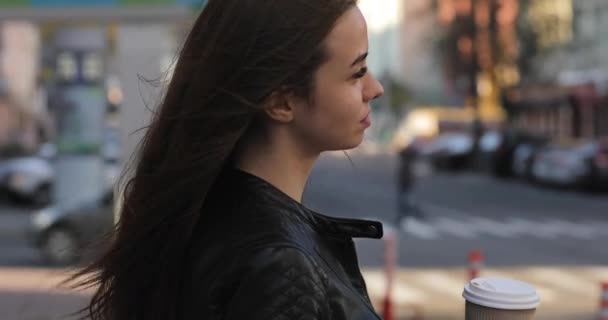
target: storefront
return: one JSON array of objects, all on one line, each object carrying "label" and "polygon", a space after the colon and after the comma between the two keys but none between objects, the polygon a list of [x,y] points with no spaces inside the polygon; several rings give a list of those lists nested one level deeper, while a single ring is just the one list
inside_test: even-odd
[{"label": "storefront", "polygon": [[595,138],[608,134],[608,97],[600,95],[592,84],[585,84],[573,86],[542,86],[512,89],[505,92],[504,99],[504,104],[509,115],[512,126],[521,130],[555,139],[566,139]]}]

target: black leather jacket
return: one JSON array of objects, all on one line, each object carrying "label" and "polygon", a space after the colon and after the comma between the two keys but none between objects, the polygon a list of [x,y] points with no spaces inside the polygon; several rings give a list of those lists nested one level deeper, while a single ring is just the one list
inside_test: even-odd
[{"label": "black leather jacket", "polygon": [[327,217],[308,209],[262,179],[239,170],[231,169],[224,173],[209,195],[204,216],[198,225],[183,277],[180,319],[248,319],[252,320],[297,319],[346,319],[355,320],[380,319],[372,307],[358,264],[352,237],[382,238],[382,225],[378,222]]}]

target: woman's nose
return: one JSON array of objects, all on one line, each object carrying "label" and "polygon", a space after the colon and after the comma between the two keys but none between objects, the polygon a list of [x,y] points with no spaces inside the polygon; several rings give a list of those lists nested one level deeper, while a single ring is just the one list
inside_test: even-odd
[{"label": "woman's nose", "polygon": [[366,102],[373,100],[377,98],[378,98],[384,94],[384,89],[382,85],[374,76],[370,74],[370,81],[369,83],[367,92],[365,96],[366,98]]}]

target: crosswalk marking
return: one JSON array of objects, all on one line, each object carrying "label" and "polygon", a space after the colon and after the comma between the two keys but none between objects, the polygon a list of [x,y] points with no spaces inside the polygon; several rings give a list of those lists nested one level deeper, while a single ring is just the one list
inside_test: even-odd
[{"label": "crosswalk marking", "polygon": [[457,219],[442,217],[423,219],[409,217],[403,220],[400,227],[405,234],[418,238],[428,240],[434,240],[446,236],[468,239],[474,239],[486,235],[503,238],[516,238],[522,236],[526,236],[549,240],[557,239],[561,237],[567,237],[579,240],[592,240],[598,237],[608,236],[608,232],[602,230],[603,224],[594,225],[598,222],[586,222],[578,223],[564,220],[550,219],[541,221],[518,218],[509,218],[503,221],[494,219],[470,216]]},{"label": "crosswalk marking", "polygon": [[409,236],[426,240],[436,240],[446,236],[467,239],[474,239],[484,236],[490,236],[508,239],[517,238],[523,236],[537,238],[545,240],[552,240],[565,237],[577,240],[590,241],[600,237],[608,237],[608,222],[599,220],[587,220],[575,221],[554,218],[546,219],[533,219],[520,217],[513,215],[507,215],[503,218],[490,218],[468,214],[462,211],[430,204],[423,204],[423,211],[427,214],[425,218],[407,217],[401,221],[400,230]]},{"label": "crosswalk marking", "polygon": [[440,236],[435,229],[435,227],[427,223],[426,221],[415,218],[407,218],[402,221],[401,228],[407,233],[426,240],[436,239]]},{"label": "crosswalk marking", "polygon": [[531,235],[538,238],[550,240],[556,239],[559,236],[556,234],[559,230],[554,226],[549,224],[543,223],[539,223],[532,221],[520,218],[513,218],[509,220],[513,228],[519,229],[522,235]]},{"label": "crosswalk marking", "polygon": [[[442,215],[435,215],[437,211],[425,211],[429,213],[427,218],[405,217],[398,226],[390,222],[371,216],[366,217],[367,220],[374,220],[382,222],[386,233],[393,231],[400,231],[408,236],[425,240],[439,240],[446,236],[470,240],[476,239],[485,236],[490,236],[508,239],[515,239],[523,236],[548,240],[554,240],[563,237],[584,241],[592,241],[601,237],[608,237],[608,223],[600,220],[582,220],[577,222],[554,218],[541,220],[535,219],[528,219],[520,217],[490,218],[471,215],[466,215],[459,211],[445,208],[441,208],[441,212],[450,214]],[[440,208],[435,205],[431,208]]]},{"label": "crosswalk marking", "polygon": [[500,237],[505,238],[511,238],[518,233],[517,229],[510,228],[506,223],[493,220],[486,218],[477,217],[470,219],[472,225],[478,232]]},{"label": "crosswalk marking", "polygon": [[579,224],[571,222],[560,220],[554,220],[550,223],[557,226],[562,230],[567,230],[568,232],[564,235],[584,240],[591,240],[597,233],[594,227],[590,225]]},{"label": "crosswalk marking", "polygon": [[443,217],[438,218],[434,219],[434,227],[440,231],[457,237],[471,239],[475,238],[478,234],[476,230],[472,229],[467,222],[457,221],[459,220]]},{"label": "crosswalk marking", "polygon": [[590,220],[582,222],[587,225],[593,226],[595,234],[599,236],[608,236],[608,221],[604,220],[603,221],[595,220]]}]

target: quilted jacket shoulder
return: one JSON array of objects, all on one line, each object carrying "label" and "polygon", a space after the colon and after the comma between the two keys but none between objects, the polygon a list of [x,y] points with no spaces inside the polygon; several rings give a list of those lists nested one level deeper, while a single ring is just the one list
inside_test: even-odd
[{"label": "quilted jacket shoulder", "polygon": [[230,307],[226,313],[224,319],[236,319],[301,320],[328,319],[329,313],[327,294],[327,275],[322,272],[320,267],[302,250],[294,247],[277,247],[267,247],[256,252],[248,259],[242,271],[241,280],[235,289],[235,293],[228,303]]},{"label": "quilted jacket shoulder", "polygon": [[380,319],[374,310],[368,296],[365,283],[360,273],[352,237],[378,238],[382,236],[382,224],[372,221],[333,218],[319,214],[306,208],[262,179],[240,171],[234,171],[222,177],[221,183],[216,187],[206,208],[205,213],[196,229],[184,271],[179,319],[204,319],[215,320],[252,319],[277,320],[290,319],[375,320]]}]

